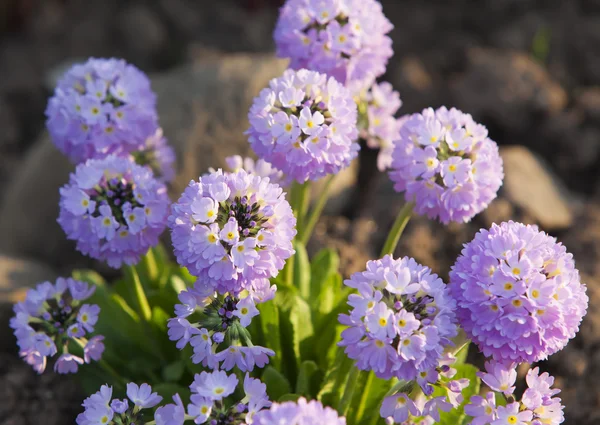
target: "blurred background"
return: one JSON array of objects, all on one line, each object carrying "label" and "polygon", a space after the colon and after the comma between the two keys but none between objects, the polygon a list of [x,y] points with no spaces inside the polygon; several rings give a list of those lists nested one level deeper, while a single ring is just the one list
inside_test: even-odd
[{"label": "blurred background", "polygon": [[[282,72],[287,63],[274,57],[273,30],[281,0],[0,0],[0,401],[0,424],[72,424],[83,397],[74,379],[47,374],[39,378],[17,357],[15,343],[7,324],[12,302],[34,283],[70,272],[74,267],[93,267],[108,275],[112,272],[77,254],[56,223],[59,187],[66,182],[72,166],[54,149],[44,131],[44,109],[58,77],[72,64],[90,57],[121,57],[149,73],[158,98],[161,124],[178,154],[179,175],[171,190],[175,197],[186,183],[211,166],[221,166],[225,156],[250,151],[242,132],[247,128],[246,115],[251,100],[268,81]],[[461,248],[479,228],[510,219],[536,224],[561,240],[574,255],[590,298],[590,308],[577,338],[541,366],[556,376],[566,406],[567,425],[600,425],[600,170],[600,0],[382,0],[384,12],[396,27],[391,34],[395,53],[382,80],[390,81],[403,99],[401,114],[416,112],[427,106],[456,106],[487,126],[491,137],[500,144],[507,179],[498,199],[470,224],[444,226],[418,218],[411,221],[396,254],[412,256],[445,277]],[[386,176],[374,172],[375,154],[361,152],[361,166],[350,169],[337,181],[336,195],[311,244],[312,249],[326,243],[339,249],[345,276],[363,268],[366,260],[376,255],[403,200],[394,193]]]}]

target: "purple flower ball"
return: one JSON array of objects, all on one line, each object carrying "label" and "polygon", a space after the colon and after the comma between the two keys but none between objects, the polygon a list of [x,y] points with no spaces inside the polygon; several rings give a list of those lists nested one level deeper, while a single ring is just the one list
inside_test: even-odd
[{"label": "purple flower ball", "polygon": [[270,409],[261,410],[254,416],[253,425],[267,425],[278,424],[293,425],[316,424],[339,425],[346,425],[346,419],[339,416],[335,410],[329,407],[325,407],[317,400],[308,401],[302,397],[296,402],[273,403]]},{"label": "purple flower ball", "polygon": [[455,303],[450,296],[444,282],[428,268],[417,263],[414,259],[407,257],[394,260],[392,256],[388,255],[379,260],[368,262],[366,271],[355,273],[343,283],[349,287],[357,289],[358,293],[349,295],[348,303],[351,307],[349,315],[342,314],[339,318],[339,322],[350,327],[342,332],[342,340],[338,345],[346,347],[345,352],[351,359],[356,360],[356,367],[362,370],[371,370],[382,379],[396,378],[408,381],[414,380],[420,372],[426,372],[436,368],[446,346],[452,343],[450,339],[457,335],[456,318],[454,313]]},{"label": "purple flower ball", "polygon": [[[20,356],[40,374],[44,372],[48,358],[52,358],[60,352],[54,368],[58,373],[76,373],[79,365],[100,360],[104,349],[103,336],[97,335],[85,340],[94,330],[100,311],[100,306],[81,303],[94,293],[95,287],[70,278],[58,278],[55,284],[45,281],[27,292],[25,300],[16,304],[13,309],[15,316],[9,321],[16,337]],[[84,345],[84,359],[69,353],[69,346]]]},{"label": "purple flower ball", "polygon": [[357,107],[350,92],[333,78],[327,79],[326,75],[302,69],[298,71],[286,70],[281,77],[271,80],[269,87],[262,90],[254,102],[249,113],[250,128],[247,132],[251,146],[258,157],[265,160],[284,173],[289,179],[303,183],[308,180],[316,180],[328,175],[337,173],[348,165],[357,155],[360,146],[355,141],[358,136],[357,123]]},{"label": "purple flower ball", "polygon": [[54,143],[73,163],[79,163],[91,158],[101,158],[118,150],[135,151],[158,129],[158,119],[156,109],[156,98],[150,87],[150,81],[140,70],[122,60],[114,59],[97,59],[91,58],[86,63],[73,66],[61,79],[56,87],[54,95],[49,101],[46,111],[46,125]]},{"label": "purple flower ball", "polygon": [[278,57],[291,58],[290,67],[294,69],[304,68],[324,73],[335,78],[356,93],[372,84],[376,78],[385,72],[388,60],[393,54],[391,39],[387,35],[394,27],[383,14],[381,4],[374,0],[288,0],[281,9],[274,35]]},{"label": "purple flower ball", "polygon": [[447,224],[451,221],[458,222],[466,222],[487,207],[496,196],[498,190],[502,184],[503,174],[502,162],[496,143],[489,139],[487,129],[473,120],[471,116],[453,108],[449,110],[443,107],[434,111],[431,107],[418,114],[413,114],[402,125],[399,138],[395,144],[390,175],[396,191],[405,193],[405,200],[415,202],[415,211]]},{"label": "purple flower ball", "polygon": [[197,181],[191,181],[180,198],[172,207],[172,213],[168,220],[175,254],[179,264],[189,269],[190,273],[198,277],[198,284],[223,294],[228,292],[235,296],[245,289],[251,289],[254,280],[275,277],[283,267],[287,259],[294,253],[292,241],[296,233],[296,219],[281,187],[270,183],[268,179],[239,170],[234,173],[224,173],[219,170],[203,176]]},{"label": "purple flower ball", "polygon": [[360,136],[366,140],[368,147],[375,149],[379,149],[379,154],[377,160],[377,166],[380,171],[384,171],[390,167],[392,163],[392,155],[394,148],[394,141],[398,139],[400,130],[403,120],[394,117],[402,104],[399,93],[393,89],[392,85],[386,82],[378,84],[376,83],[372,85],[369,91],[365,92],[359,103],[359,120]]},{"label": "purple flower ball", "polygon": [[537,227],[509,221],[499,225],[495,224],[489,230],[481,229],[465,247],[450,272],[450,291],[457,304],[457,314],[460,325],[485,355],[499,361],[530,363],[546,359],[550,355],[562,349],[577,332],[588,305],[585,285],[582,285],[571,254],[554,238],[540,231]]},{"label": "purple flower ball", "polygon": [[105,261],[112,267],[117,268],[124,264],[135,264],[149,248],[158,244],[158,238],[165,228],[169,204],[169,199],[164,184],[155,179],[150,169],[136,164],[129,159],[110,155],[108,158],[90,160],[77,166],[75,173],[71,174],[69,183],[60,189],[60,213],[58,221],[66,233],[68,238],[77,242],[77,250],[93,258]]}]

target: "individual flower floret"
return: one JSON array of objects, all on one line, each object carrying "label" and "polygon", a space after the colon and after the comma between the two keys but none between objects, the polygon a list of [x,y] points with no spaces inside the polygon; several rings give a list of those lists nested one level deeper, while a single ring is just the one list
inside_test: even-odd
[{"label": "individual flower floret", "polygon": [[389,59],[393,54],[391,39],[387,35],[394,27],[383,14],[381,4],[374,0],[288,0],[281,9],[274,35],[278,56],[291,59],[290,67],[296,69],[305,68],[324,73],[335,78],[356,92],[368,87],[376,78],[384,73]]},{"label": "individual flower floret", "polygon": [[[345,352],[351,359],[356,360],[356,366],[362,370],[372,370],[380,378],[387,379],[394,377],[408,381],[415,380],[420,373],[426,373],[436,368],[446,346],[452,343],[450,339],[457,334],[454,311],[455,303],[450,297],[443,281],[428,268],[417,263],[411,258],[394,259],[388,255],[379,260],[367,262],[367,271],[353,274],[350,279],[345,281],[345,285],[358,290],[358,294],[351,294],[348,300],[351,310],[349,315],[342,314],[339,319],[342,324],[349,326],[342,334],[342,340],[339,344],[346,347]],[[427,383],[423,381],[422,386],[427,387]]]},{"label": "individual flower floret", "polygon": [[450,292],[456,302],[458,321],[467,334],[486,356],[502,362],[533,362],[545,359],[565,346],[569,340],[575,336],[588,305],[585,285],[582,285],[571,254],[567,253],[566,248],[552,237],[532,226],[510,221],[498,225],[494,224],[489,230],[480,230],[472,241],[466,244],[450,273]]},{"label": "individual flower floret", "polygon": [[324,407],[320,402],[315,400],[309,401],[301,397],[297,402],[274,403],[271,408],[260,411],[254,417],[253,425],[269,425],[278,424],[293,425],[316,424],[339,425],[346,425],[346,418],[340,417],[336,411],[329,407]]},{"label": "individual flower floret", "polygon": [[[156,406],[163,399],[156,392],[152,392],[152,388],[147,384],[138,385],[134,383],[127,383],[127,397],[130,399],[112,399],[112,388],[104,384],[98,392],[85,399],[82,405],[85,409],[84,412],[79,414],[76,419],[77,425],[109,425],[145,423],[145,421],[151,417],[150,412],[144,411],[144,409],[150,409]],[[168,425],[183,424],[183,420],[180,423],[172,422]],[[180,399],[178,394],[174,398]],[[163,421],[162,425],[167,423]]]},{"label": "individual flower floret", "polygon": [[401,126],[399,138],[395,143],[390,175],[396,191],[405,192],[406,201],[415,201],[415,212],[437,219],[444,223],[455,222],[467,222],[486,207],[496,197],[503,180],[503,167],[496,143],[489,139],[487,129],[483,126],[474,122],[471,116],[453,108],[449,110],[444,107],[434,110],[429,108],[406,119]]},{"label": "individual flower floret", "polygon": [[[249,287],[245,298],[228,295],[215,295],[197,282],[193,288],[180,292],[179,297],[181,304],[175,305],[176,317],[168,321],[168,334],[170,339],[177,342],[177,348],[182,349],[189,343],[193,348],[192,361],[214,369],[219,368],[229,370],[235,367],[243,371],[250,371],[256,367],[264,367],[269,361],[269,357],[275,354],[272,350],[251,344],[251,336],[246,328],[251,322],[252,318],[259,314],[256,304],[273,298],[276,287],[270,285],[267,279],[259,279],[260,285]],[[267,288],[260,286],[265,284]]]},{"label": "individual flower floret", "polygon": [[[494,392],[487,392],[484,397],[476,396],[471,397],[470,403],[465,406],[465,413],[473,418],[472,425],[558,425],[564,421],[563,407],[560,398],[554,396],[561,391],[551,388],[555,380],[547,373],[539,374],[539,367],[528,371],[526,379],[528,387],[520,400],[516,400],[512,393],[502,390],[508,401],[507,406],[496,406]],[[493,383],[492,390],[497,391]],[[505,367],[506,372],[511,368]],[[516,371],[511,372],[516,375]]]},{"label": "individual flower floret", "polygon": [[233,394],[239,382],[235,375],[228,375],[222,371],[204,372],[195,375],[194,382],[190,385],[191,393],[191,402],[188,406],[188,414],[196,424],[216,424],[239,425],[253,423],[253,417],[261,410],[271,405],[266,392],[266,385],[257,379],[251,378],[246,374],[243,385],[245,397],[237,403],[226,403],[225,398]]},{"label": "individual flower floret", "polygon": [[[430,425],[441,421],[440,412],[448,412],[460,406],[463,401],[462,390],[470,385],[469,378],[453,379],[457,373],[456,369],[449,367],[456,361],[455,357],[446,353],[440,360],[437,367],[418,373],[417,382],[421,389],[415,387],[414,382],[409,382],[396,393],[385,397],[380,408],[380,416],[386,419],[388,423],[395,423],[405,425]],[[434,385],[438,390],[434,396]]]},{"label": "individual flower floret", "polygon": [[219,170],[190,183],[178,201],[172,207],[172,213],[168,220],[175,254],[180,265],[188,268],[201,284],[223,294],[229,292],[235,296],[245,289],[251,289],[254,280],[275,277],[283,267],[286,261],[294,252],[291,242],[296,233],[295,227],[296,221],[282,189],[277,185],[271,184],[268,179],[239,170],[235,173],[224,173]]},{"label": "individual flower floret", "polygon": [[46,124],[55,145],[75,163],[79,163],[91,158],[101,158],[117,150],[130,152],[139,148],[158,128],[158,121],[156,109],[156,98],[151,89],[149,80],[140,70],[122,60],[114,59],[97,59],[91,58],[86,63],[73,66],[61,79],[56,87],[54,95],[49,101],[46,111],[47,120]]},{"label": "individual flower floret", "polygon": [[247,132],[251,146],[258,157],[265,160],[284,173],[287,178],[302,183],[308,180],[316,180],[327,175],[335,174],[350,164],[351,160],[357,156],[359,146],[355,141],[358,135],[357,124],[357,108],[350,92],[332,77],[328,79],[326,75],[302,69],[298,71],[286,70],[281,77],[271,80],[269,87],[262,90],[254,102],[249,113],[250,128]]},{"label": "individual flower floret", "polygon": [[156,422],[156,425],[183,425],[185,420],[185,408],[181,399],[179,395],[176,393],[173,397],[174,404],[168,404],[160,407],[156,410],[154,418]]},{"label": "individual flower floret", "polygon": [[369,147],[373,149],[379,149],[377,164],[379,170],[383,171],[390,167],[392,162],[392,155],[394,148],[394,141],[398,139],[399,135],[399,131],[405,118],[398,119],[394,116],[402,104],[399,94],[387,81],[379,84],[375,83],[368,91],[361,95],[358,106],[359,116],[358,120],[360,133],[361,138],[365,139]]},{"label": "individual flower floret", "polygon": [[[97,335],[87,339],[89,334],[93,332],[101,309],[97,305],[82,303],[93,294],[95,288],[85,283],[69,278],[58,278],[55,284],[44,282],[29,290],[24,301],[17,303],[14,307],[15,316],[9,321],[16,337],[20,356],[40,374],[44,372],[48,357],[53,357],[60,352],[54,367],[56,373],[76,373],[80,364],[100,360],[104,350],[103,336]],[[73,344],[83,348],[84,354],[83,359],[69,352]]]},{"label": "individual flower floret", "polygon": [[147,168],[140,166],[125,158],[110,156],[101,160],[90,160],[77,166],[75,173],[71,174],[69,183],[60,189],[60,213],[58,221],[66,233],[68,238],[77,242],[77,249],[93,258],[106,261],[112,267],[118,268],[123,264],[135,264],[148,249],[158,243],[158,238],[165,228],[169,202],[166,187],[152,176],[152,172]]}]

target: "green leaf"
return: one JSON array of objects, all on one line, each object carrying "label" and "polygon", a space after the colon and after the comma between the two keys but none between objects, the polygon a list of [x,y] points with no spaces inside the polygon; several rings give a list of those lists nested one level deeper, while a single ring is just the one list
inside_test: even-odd
[{"label": "green leaf", "polygon": [[333,406],[337,405],[341,397],[343,389],[353,362],[344,352],[343,348],[337,346],[335,358],[326,372],[321,389],[316,398],[321,401],[326,405]]},{"label": "green leaf", "polygon": [[278,399],[278,403],[281,403],[289,401],[294,402],[296,402],[299,398],[303,397],[301,395],[297,394],[285,394]]},{"label": "green leaf", "polygon": [[397,381],[396,379],[385,380],[376,377],[374,372],[369,372],[364,385],[359,392],[359,397],[354,399],[350,413],[352,420],[348,423],[353,423],[362,425],[366,425],[377,422],[380,417],[379,411],[382,401],[390,389],[394,386]]},{"label": "green leaf", "polygon": [[106,283],[103,277],[95,271],[86,269],[78,269],[73,271],[72,275],[74,279],[89,283],[98,286],[105,287]]},{"label": "green leaf", "polygon": [[320,297],[326,283],[330,278],[330,276],[337,273],[339,269],[339,256],[334,250],[326,248],[318,252],[311,261],[311,301],[313,301]]},{"label": "green leaf", "polygon": [[305,246],[297,240],[294,243],[295,252],[294,273],[294,283],[298,288],[301,296],[306,300],[310,299],[311,291],[311,267]]},{"label": "green leaf", "polygon": [[319,386],[319,369],[317,365],[314,361],[305,361],[300,365],[298,377],[296,385],[296,393],[310,398],[311,394],[313,394],[313,389],[318,388]]},{"label": "green leaf", "polygon": [[185,406],[189,400],[190,396],[190,389],[181,385],[176,384],[172,383],[160,383],[152,386],[152,390],[156,392],[163,397],[163,402],[166,403],[170,402],[172,399],[172,395],[179,394]]},{"label": "green leaf", "polygon": [[271,360],[271,364],[277,369],[279,369],[281,364],[281,347],[280,334],[279,311],[274,302],[267,302],[259,305],[258,307],[260,314],[258,317],[262,334],[262,338],[266,347],[272,349],[276,354]]},{"label": "green leaf", "polygon": [[162,373],[163,379],[168,382],[176,382],[180,380],[183,375],[185,368],[185,363],[182,361],[177,361],[170,364],[163,368]]},{"label": "green leaf", "polygon": [[292,308],[289,314],[289,319],[293,328],[293,333],[294,351],[299,363],[303,359],[307,359],[314,356],[314,346],[312,343],[312,338],[314,334],[313,326],[311,318],[311,311],[306,301],[299,297],[297,297],[295,305]]},{"label": "green leaf", "polygon": [[267,366],[264,371],[262,377],[262,381],[266,384],[267,388],[267,393],[271,400],[277,400],[284,395],[291,393],[291,386],[287,378],[277,370],[271,366]]},{"label": "green leaf", "polygon": [[[469,386],[463,389],[462,393],[464,400],[460,406],[448,412],[440,412],[440,420],[438,423],[442,425],[452,425],[461,424],[464,420],[466,416],[464,412],[464,406],[469,403],[471,397],[479,393],[480,387],[480,380],[477,374],[478,369],[474,366],[469,364],[462,364],[453,366],[457,370],[457,374],[452,378],[455,379],[468,378],[470,382]],[[438,387],[434,392],[434,396],[446,395],[446,390],[441,390]]]}]

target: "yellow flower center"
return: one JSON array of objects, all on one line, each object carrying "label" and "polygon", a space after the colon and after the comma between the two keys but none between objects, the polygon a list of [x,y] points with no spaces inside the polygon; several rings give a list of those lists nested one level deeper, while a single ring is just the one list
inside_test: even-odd
[{"label": "yellow flower center", "polygon": [[83,205],[81,206],[88,207],[89,205],[89,200],[85,199],[83,200],[82,200],[81,204]]},{"label": "yellow flower center", "polygon": [[504,288],[507,292],[508,291],[512,290],[514,286],[513,285],[512,283],[508,282],[506,284],[505,282]]},{"label": "yellow flower center", "polygon": [[248,313],[248,309],[244,307],[241,310],[241,314],[244,315],[246,315]]},{"label": "yellow flower center", "polygon": [[487,406],[485,410],[486,415],[492,415],[493,411],[493,410],[491,406]]},{"label": "yellow flower center", "polygon": [[87,322],[88,320],[88,316],[87,314],[83,314],[81,318],[82,322]]},{"label": "yellow flower center", "polygon": [[89,130],[89,126],[85,124],[82,124],[81,127],[82,130],[87,132]]},{"label": "yellow flower center", "polygon": [[387,319],[383,318],[380,318],[379,321],[379,325],[383,327],[387,325]]},{"label": "yellow flower center", "polygon": [[264,236],[265,235],[261,234],[257,236],[257,240],[261,242],[264,240]]},{"label": "yellow flower center", "polygon": [[455,164],[451,164],[448,168],[450,172],[455,172],[457,168]]},{"label": "yellow flower center", "polygon": [[208,336],[207,334],[203,334],[202,337],[205,341],[208,341]]},{"label": "yellow flower center", "polygon": [[497,312],[499,309],[500,308],[496,305],[491,305],[490,308],[493,312]]},{"label": "yellow flower center", "polygon": [[123,118],[124,114],[122,111],[118,111],[116,114],[117,117],[119,118]]},{"label": "yellow flower center", "polygon": [[521,271],[521,269],[517,267],[516,267],[512,269],[512,273],[516,275],[520,275]]},{"label": "yellow flower center", "polygon": [[201,411],[202,414],[206,415],[208,412],[208,407],[206,406],[202,406]]},{"label": "yellow flower center", "polygon": [[135,221],[135,215],[131,214],[129,216],[129,221]]},{"label": "yellow flower center", "polygon": [[406,325],[406,321],[404,319],[400,319],[398,322],[398,325],[401,327],[405,327]]},{"label": "yellow flower center", "polygon": [[507,422],[510,424],[516,424],[518,421],[517,417],[513,415],[512,415],[507,418]]},{"label": "yellow flower center", "polygon": [[343,34],[341,34],[340,36],[339,34],[338,41],[341,43],[345,43],[347,39],[347,37]]},{"label": "yellow flower center", "polygon": [[433,143],[437,141],[437,137],[433,136],[430,137],[430,142]]},{"label": "yellow flower center", "polygon": [[237,248],[238,253],[239,252],[243,252],[244,251],[244,247],[243,245],[239,245]]},{"label": "yellow flower center", "polygon": [[220,387],[216,388],[215,387],[214,393],[218,395],[222,394],[223,392],[224,394],[224,388]]},{"label": "yellow flower center", "polygon": [[233,232],[228,232],[227,234],[227,238],[229,239],[233,239],[234,237],[234,236]]},{"label": "yellow flower center", "polygon": [[120,232],[120,236],[122,237],[126,237],[128,234],[129,233],[125,230],[123,230]]},{"label": "yellow flower center", "polygon": [[215,243],[217,240],[216,236],[215,235],[211,233],[208,237],[208,241],[211,243]]},{"label": "yellow flower center", "polygon": [[291,123],[287,123],[284,128],[286,132],[291,132],[293,128],[292,124]]},{"label": "yellow flower center", "polygon": [[428,167],[433,167],[434,163],[433,159],[429,158],[431,159],[428,159],[426,163]]},{"label": "yellow flower center", "polygon": [[377,341],[375,343],[377,347],[381,348],[385,345],[384,342],[383,342],[379,340],[375,340]]},{"label": "yellow flower center", "polygon": [[371,301],[367,304],[367,308],[370,309],[372,309],[373,308],[375,303],[372,301]]},{"label": "yellow flower center", "polygon": [[533,298],[536,298],[536,300],[539,296],[540,295],[538,290],[533,290],[531,294]]},{"label": "yellow flower center", "polygon": [[404,405],[406,402],[406,400],[404,396],[399,396],[397,399],[397,404]]},{"label": "yellow flower center", "polygon": [[545,310],[541,309],[539,309],[535,312],[537,312],[537,315],[543,315],[545,312]]},{"label": "yellow flower center", "polygon": [[518,299],[516,299],[512,301],[512,305],[515,307],[519,307],[522,306],[522,301]]},{"label": "yellow flower center", "polygon": [[314,122],[312,120],[308,120],[306,124],[308,128],[313,128],[314,126]]},{"label": "yellow flower center", "polygon": [[100,111],[98,107],[93,107],[91,110],[92,114],[96,115],[99,114]]},{"label": "yellow flower center", "polygon": [[411,344],[411,341],[408,339],[404,339],[406,340],[403,340],[402,344],[405,346],[407,346]]}]

